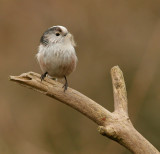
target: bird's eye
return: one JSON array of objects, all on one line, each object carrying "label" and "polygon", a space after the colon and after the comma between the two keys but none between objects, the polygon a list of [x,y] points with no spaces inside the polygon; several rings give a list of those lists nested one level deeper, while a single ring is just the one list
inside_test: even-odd
[{"label": "bird's eye", "polygon": [[59,36],[61,34],[57,33],[56,32],[56,36]]}]

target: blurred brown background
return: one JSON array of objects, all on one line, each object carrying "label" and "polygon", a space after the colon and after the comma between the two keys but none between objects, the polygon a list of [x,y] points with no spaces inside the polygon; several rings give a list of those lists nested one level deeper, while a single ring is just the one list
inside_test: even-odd
[{"label": "blurred brown background", "polygon": [[160,150],[160,97],[159,93],[160,89],[160,84],[159,80],[160,76],[160,10],[160,1],[156,0],[133,0],[129,1],[123,0],[91,0],[83,0],[79,1],[69,0],[33,0],[0,0],[0,71],[1,69],[0,81],[0,153],[5,154],[105,154],[129,154],[130,152],[118,144],[98,134],[96,125],[91,121],[76,111],[48,97],[8,81],[8,75],[19,75],[24,72],[31,71],[42,73],[35,58],[40,37],[47,28],[56,25],[62,25],[67,27],[75,37],[77,44],[76,50],[79,60],[77,70],[68,78],[70,87],[74,88],[96,101],[111,111],[113,111],[113,103],[112,88],[110,74],[110,69],[115,65],[119,65],[123,71],[127,87],[129,103],[129,114],[131,119],[138,131]]}]

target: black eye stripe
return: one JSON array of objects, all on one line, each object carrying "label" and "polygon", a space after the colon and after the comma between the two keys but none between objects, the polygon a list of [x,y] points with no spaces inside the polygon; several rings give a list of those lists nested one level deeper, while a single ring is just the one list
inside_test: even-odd
[{"label": "black eye stripe", "polygon": [[48,31],[55,31],[62,32],[61,28],[59,27],[52,27],[47,30]]},{"label": "black eye stripe", "polygon": [[43,34],[40,40],[40,43],[44,45],[44,46],[48,45],[49,41]]},{"label": "black eye stripe", "polygon": [[62,32],[61,28],[59,27],[54,27],[54,31],[55,30],[59,32]]}]

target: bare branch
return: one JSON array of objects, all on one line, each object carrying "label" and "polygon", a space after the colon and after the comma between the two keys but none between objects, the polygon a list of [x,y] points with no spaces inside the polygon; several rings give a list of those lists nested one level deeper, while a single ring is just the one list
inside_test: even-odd
[{"label": "bare branch", "polygon": [[128,115],[128,111],[127,96],[126,88],[124,80],[123,74],[119,67],[117,66],[116,66],[111,69],[112,83],[113,87],[114,101],[114,106],[115,112],[123,112],[127,115]]},{"label": "bare branch", "polygon": [[119,67],[115,65],[111,71],[113,86],[114,100],[115,112],[112,113],[98,104],[92,100],[74,89],[68,88],[66,92],[64,93],[62,88],[62,84],[52,80],[48,78],[45,78],[45,81],[41,82],[40,79],[40,75],[36,73],[32,72],[24,73],[19,76],[10,76],[10,80],[18,83],[24,86],[44,94],[48,96],[56,99],[66,104],[80,112],[85,115],[93,121],[99,125],[98,130],[101,134],[108,137],[122,145],[128,149],[132,152],[138,154],[159,154],[158,150],[141,135],[133,126],[128,116],[127,97],[124,79],[123,74]]},{"label": "bare branch", "polygon": [[56,99],[68,105],[82,113],[95,122],[99,125],[104,125],[105,121],[111,117],[112,115],[112,113],[107,110],[89,98],[77,91],[71,88],[68,88],[66,92],[64,93],[62,86],[64,86],[62,84],[58,82],[53,80],[46,77],[44,81],[41,82],[39,74],[33,72],[30,72],[26,73],[21,74],[23,75],[17,76],[10,76],[10,80],[18,83],[22,85],[30,88],[34,90],[39,92]]}]

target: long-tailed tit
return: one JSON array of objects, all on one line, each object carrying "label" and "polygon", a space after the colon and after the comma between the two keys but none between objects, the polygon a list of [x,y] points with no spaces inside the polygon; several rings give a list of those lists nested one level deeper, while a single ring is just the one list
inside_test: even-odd
[{"label": "long-tailed tit", "polygon": [[75,47],[75,43],[72,34],[68,32],[68,31],[65,27],[61,26],[54,26],[52,27],[51,27],[44,32],[40,40],[40,43],[37,55],[36,55],[41,69],[43,73],[41,76],[41,81],[48,75],[55,78],[63,78],[65,79],[65,83],[63,87],[64,88],[64,92],[66,91],[68,86],[67,77],[69,74],[75,70],[77,62],[77,58],[76,53],[74,47]]}]

